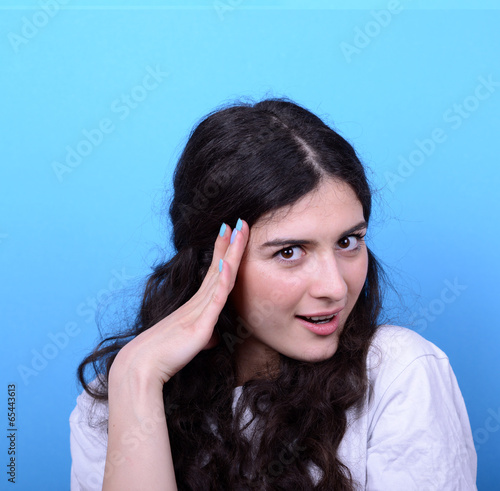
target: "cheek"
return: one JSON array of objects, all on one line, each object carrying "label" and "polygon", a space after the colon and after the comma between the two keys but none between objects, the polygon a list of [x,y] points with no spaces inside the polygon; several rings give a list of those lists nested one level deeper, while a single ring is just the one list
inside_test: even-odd
[{"label": "cheek", "polygon": [[253,286],[252,290],[255,297],[259,299],[260,308],[270,315],[274,312],[278,311],[284,307],[289,303],[293,303],[295,281],[290,277],[284,276],[282,272],[279,272],[270,267],[260,269],[258,277],[254,277]]},{"label": "cheek", "polygon": [[263,315],[270,319],[276,314],[280,315],[295,307],[301,295],[301,289],[304,283],[297,274],[293,274],[285,273],[278,268],[274,268],[272,264],[261,265],[253,264],[251,268],[248,263],[238,278],[238,282],[235,289],[237,289],[240,305],[244,308],[247,315],[251,313]]},{"label": "cheek", "polygon": [[290,281],[278,281],[280,282],[268,283],[266,290],[266,297],[272,306],[274,312],[285,312],[295,308],[301,296],[298,291],[296,282]]}]

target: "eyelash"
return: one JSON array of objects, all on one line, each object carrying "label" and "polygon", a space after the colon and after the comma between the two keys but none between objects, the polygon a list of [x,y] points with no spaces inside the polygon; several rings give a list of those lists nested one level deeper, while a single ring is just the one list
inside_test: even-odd
[{"label": "eyelash", "polygon": [[[338,242],[343,241],[341,240],[355,238],[357,241],[356,247],[354,249],[348,250],[340,248],[341,251],[345,251],[349,253],[358,251],[361,247],[364,238],[366,234],[359,233],[355,233],[347,236],[342,237]],[[276,252],[274,255],[277,261],[288,264],[293,264],[301,259],[288,260],[280,257],[280,253],[292,249],[298,248],[302,249],[302,245],[295,245],[291,245],[286,247]]]}]

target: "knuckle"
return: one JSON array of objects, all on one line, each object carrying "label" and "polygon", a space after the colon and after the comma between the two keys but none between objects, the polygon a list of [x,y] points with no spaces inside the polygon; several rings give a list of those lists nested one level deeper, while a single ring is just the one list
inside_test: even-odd
[{"label": "knuckle", "polygon": [[218,262],[212,261],[212,262],[208,268],[207,270],[206,277],[215,275],[218,271]]},{"label": "knuckle", "polygon": [[197,315],[192,311],[190,311],[185,313],[181,318],[177,320],[176,324],[178,325],[181,330],[186,330],[192,328],[195,324],[197,319]]},{"label": "knuckle", "polygon": [[215,303],[216,305],[220,305],[226,302],[225,301],[224,295],[223,295],[219,292],[215,291],[212,295],[211,299],[212,303]]}]

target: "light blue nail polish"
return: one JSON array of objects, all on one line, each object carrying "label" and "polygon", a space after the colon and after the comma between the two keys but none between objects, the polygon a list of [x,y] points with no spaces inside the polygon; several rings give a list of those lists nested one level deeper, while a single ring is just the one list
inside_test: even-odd
[{"label": "light blue nail polish", "polygon": [[223,264],[223,259],[220,259],[219,264],[219,272],[223,271],[222,270]]},{"label": "light blue nail polish", "polygon": [[240,218],[238,220],[235,228],[239,231],[241,230],[242,226],[242,222]]},{"label": "light blue nail polish", "polygon": [[223,237],[226,229],[226,225],[224,222],[221,226],[219,233],[220,236]]},{"label": "light blue nail polish", "polygon": [[230,244],[232,244],[233,243],[237,233],[238,233],[238,230],[235,228],[232,233],[231,235]]}]

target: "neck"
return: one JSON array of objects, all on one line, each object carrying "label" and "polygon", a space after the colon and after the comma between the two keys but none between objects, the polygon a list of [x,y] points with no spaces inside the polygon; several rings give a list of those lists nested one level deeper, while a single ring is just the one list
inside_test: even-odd
[{"label": "neck", "polygon": [[246,349],[244,350],[237,350],[236,354],[237,374],[237,384],[240,386],[253,379],[272,379],[277,377],[279,373],[279,354],[273,350],[269,349],[264,353],[266,356],[261,353],[257,354],[252,352],[253,350]]}]

